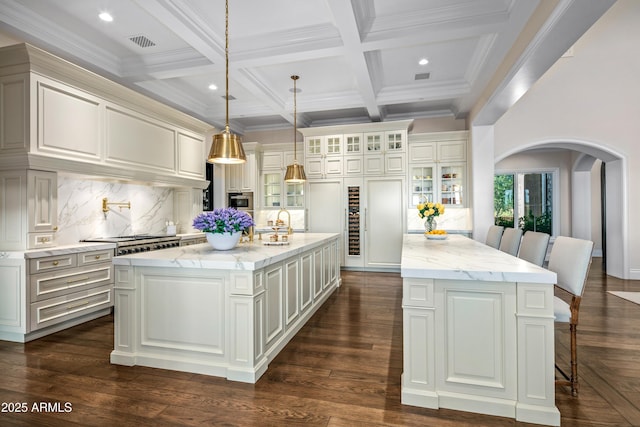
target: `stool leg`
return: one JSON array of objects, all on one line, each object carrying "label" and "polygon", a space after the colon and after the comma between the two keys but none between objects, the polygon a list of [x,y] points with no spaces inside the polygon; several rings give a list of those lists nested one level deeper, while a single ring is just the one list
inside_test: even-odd
[{"label": "stool leg", "polygon": [[571,376],[570,380],[571,386],[571,392],[573,396],[577,396],[578,392],[578,377],[577,346],[577,338],[576,334],[577,324],[570,324],[570,336],[571,358]]}]

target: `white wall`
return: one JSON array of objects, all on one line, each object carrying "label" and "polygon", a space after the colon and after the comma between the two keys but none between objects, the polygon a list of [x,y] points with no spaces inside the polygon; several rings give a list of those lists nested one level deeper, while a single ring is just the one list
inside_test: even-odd
[{"label": "white wall", "polygon": [[607,226],[608,235],[614,232],[617,236],[610,236],[623,240],[627,258],[621,261],[624,277],[640,279],[640,224],[636,221],[627,221],[631,214],[640,211],[640,196],[629,189],[628,183],[640,182],[640,146],[637,141],[640,134],[640,80],[638,76],[640,69],[640,55],[635,54],[640,36],[640,2],[632,0],[619,0],[573,47],[574,56],[560,59],[495,125],[495,157],[499,159],[521,147],[529,147],[541,142],[562,143],[568,141],[584,147],[586,151],[599,148],[601,153],[612,153],[611,161],[615,156],[623,160],[611,163],[612,169],[622,171],[617,178],[615,190],[622,190],[621,197],[610,197],[616,205],[611,207],[619,212],[622,220]]}]

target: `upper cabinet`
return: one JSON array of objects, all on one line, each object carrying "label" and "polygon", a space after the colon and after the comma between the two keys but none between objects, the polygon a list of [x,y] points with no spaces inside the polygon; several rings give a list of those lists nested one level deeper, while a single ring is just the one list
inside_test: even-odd
[{"label": "upper cabinet", "polygon": [[365,146],[364,159],[364,171],[365,175],[376,175],[405,174],[407,134],[407,130],[393,130],[395,131],[377,132],[364,133]]},{"label": "upper cabinet", "polygon": [[316,136],[305,138],[305,172],[308,178],[323,178],[342,175],[343,151],[343,135],[327,135],[325,136]]},{"label": "upper cabinet", "polygon": [[204,188],[206,184],[204,169],[205,153],[204,134],[211,126],[174,109],[31,46],[22,44],[0,48],[0,119],[4,125],[0,137],[0,165],[4,168],[23,168],[57,170],[99,177],[134,180],[167,185]]},{"label": "upper cabinet", "polygon": [[298,130],[305,136],[305,171],[308,179],[324,179],[338,177],[354,177],[368,175],[404,175],[406,171],[406,158],[407,132],[413,121],[399,121],[310,128],[303,128]]},{"label": "upper cabinet", "polygon": [[259,194],[260,202],[259,207],[268,209],[275,208],[302,209],[304,206],[304,183],[289,183],[284,181],[284,177],[288,165],[293,164],[294,158],[299,161],[302,155],[299,151],[295,157],[293,150],[289,149],[288,144],[272,144],[263,146],[260,180],[261,186]]},{"label": "upper cabinet", "polygon": [[259,168],[258,161],[260,153],[260,143],[250,142],[252,143],[243,143],[243,148],[246,155],[246,162],[241,164],[233,164],[225,165],[225,185],[227,192],[256,192],[257,172]]},{"label": "upper cabinet", "polygon": [[467,205],[468,191],[466,183],[467,179],[467,165],[466,152],[468,135],[467,131],[414,134],[410,135],[408,170],[409,194],[410,206],[415,206],[424,201],[431,201],[438,202],[451,207],[457,206],[462,207]]}]

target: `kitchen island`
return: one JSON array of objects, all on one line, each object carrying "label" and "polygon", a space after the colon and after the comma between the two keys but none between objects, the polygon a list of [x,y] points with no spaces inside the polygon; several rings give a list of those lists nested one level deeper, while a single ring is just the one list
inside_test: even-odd
[{"label": "kitchen island", "polygon": [[340,285],[339,234],[302,233],[292,235],[288,245],[268,246],[261,240],[240,244],[230,251],[216,251],[207,243],[114,257],[115,273],[115,316],[114,349],[111,355],[111,363],[130,366],[139,365],[224,377],[230,380],[255,383],[266,370],[269,363],[334,291]]},{"label": "kitchen island", "polygon": [[560,414],[555,405],[553,291],[557,274],[459,235],[449,235],[446,240],[427,240],[424,235],[404,235],[401,271],[403,281],[403,351],[402,404],[429,408],[446,408],[514,418],[519,421],[556,426],[560,425]]}]

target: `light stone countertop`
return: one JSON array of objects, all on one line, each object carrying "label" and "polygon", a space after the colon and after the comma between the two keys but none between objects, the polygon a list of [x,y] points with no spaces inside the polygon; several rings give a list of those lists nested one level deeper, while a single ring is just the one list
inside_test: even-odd
[{"label": "light stone countertop", "polygon": [[461,235],[449,234],[446,240],[429,240],[422,234],[404,234],[401,264],[401,277],[426,278],[456,280],[494,281],[505,282],[518,282],[556,284],[556,273],[550,271]]},{"label": "light stone countertop", "polygon": [[85,242],[69,245],[62,245],[48,248],[27,250],[23,251],[0,251],[0,259],[31,259],[52,256],[64,255],[72,253],[76,253],[96,250],[115,249],[116,245],[115,243]]},{"label": "light stone countertop", "polygon": [[115,257],[113,261],[114,265],[121,265],[157,267],[215,269],[232,270],[256,270],[291,257],[318,246],[334,238],[339,237],[339,233],[299,233],[290,236],[290,244],[282,246],[265,246],[262,241],[256,240],[252,243],[240,243],[233,249],[226,251],[215,250],[207,243],[164,249],[155,251],[132,254]]}]

